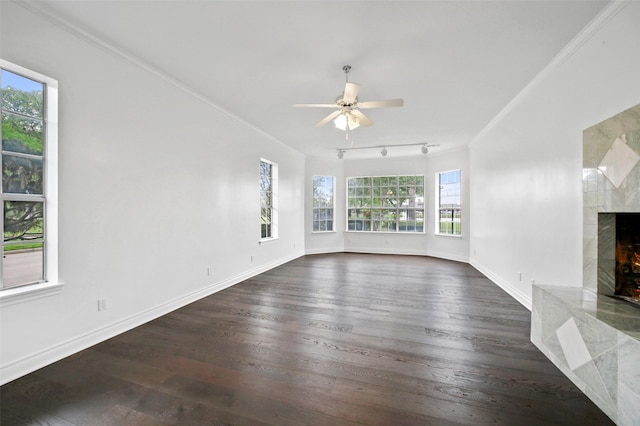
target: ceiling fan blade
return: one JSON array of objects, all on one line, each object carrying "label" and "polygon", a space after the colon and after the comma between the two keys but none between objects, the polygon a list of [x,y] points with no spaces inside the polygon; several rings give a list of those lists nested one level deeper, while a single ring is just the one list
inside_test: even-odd
[{"label": "ceiling fan blade", "polygon": [[350,113],[357,117],[358,121],[361,126],[366,127],[370,126],[374,123],[369,119],[360,111],[356,109],[354,109],[350,111],[352,112]]},{"label": "ceiling fan blade", "polygon": [[345,86],[343,97],[343,102],[346,104],[354,104],[357,97],[359,91],[360,85],[355,83],[347,82]]},{"label": "ceiling fan blade", "polygon": [[329,108],[334,108],[338,106],[334,103],[332,104],[294,104],[293,107],[310,107]]},{"label": "ceiling fan blade", "polygon": [[374,101],[362,102],[358,102],[358,108],[364,109],[369,108],[397,107],[403,106],[403,99],[393,99],[389,100]]},{"label": "ceiling fan blade", "polygon": [[336,110],[327,116],[315,125],[314,127],[320,127],[324,125],[332,120],[342,113],[342,111],[340,110]]}]

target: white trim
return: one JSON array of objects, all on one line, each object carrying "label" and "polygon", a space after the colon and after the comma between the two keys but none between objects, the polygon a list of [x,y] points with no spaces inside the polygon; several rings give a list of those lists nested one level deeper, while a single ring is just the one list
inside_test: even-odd
[{"label": "white trim", "polygon": [[[9,299],[11,304],[30,300],[51,294],[59,291],[58,274],[58,107],[58,80],[5,60],[0,59],[0,67],[10,72],[15,73],[32,80],[45,84],[44,98],[46,103],[44,114],[45,128],[45,137],[43,149],[44,172],[45,234],[44,238],[45,244],[44,248],[45,264],[44,274],[47,286],[37,287],[32,293],[26,290],[16,291],[9,289],[0,289],[0,305],[5,305]],[[58,288],[58,291],[44,291],[48,288],[50,290]],[[9,291],[8,295],[3,294]],[[25,295],[23,298],[19,294]]]},{"label": "white trim", "polygon": [[[426,235],[426,231],[370,231],[372,230],[364,231],[350,230],[346,229],[343,233],[360,234],[389,235],[415,235],[422,236]],[[354,219],[357,220],[359,219]]]},{"label": "white trim", "polygon": [[[449,170],[441,171],[435,173],[434,182],[435,197],[434,202],[434,236],[455,237],[461,238],[463,229],[462,224],[463,209],[462,196],[462,180],[463,176],[461,167]],[[441,196],[440,178],[442,174],[454,172],[457,171],[459,175],[459,183],[460,193],[458,196],[458,200],[460,208],[460,218],[459,220],[461,233],[459,234],[440,233],[440,226],[442,222],[440,222]],[[454,219],[452,223],[452,231],[453,229],[453,223],[456,223]]]},{"label": "white trim", "polygon": [[15,304],[29,301],[57,294],[61,292],[64,284],[57,282],[43,282],[45,283],[31,284],[5,289],[0,292],[0,307],[4,307]]},{"label": "white trim", "polygon": [[[311,222],[312,233],[327,233],[336,232],[336,222],[335,218],[336,212],[336,182],[337,180],[335,176],[331,175],[312,175],[312,204],[311,208],[312,212],[312,218]],[[315,192],[316,186],[315,188],[316,177],[325,178],[331,178],[331,187],[332,191],[331,196],[331,217],[332,229],[330,230],[317,231],[313,230],[315,223],[314,215],[316,209],[329,209],[325,207],[315,207],[316,194]]]},{"label": "white trim", "polygon": [[460,239],[464,238],[464,235],[462,234],[450,234],[438,233],[434,233],[433,236],[435,237],[452,238],[456,239]]},{"label": "white trim", "polygon": [[365,247],[345,247],[344,252],[347,253],[356,253],[379,254],[402,255],[429,256],[426,250],[401,249],[393,248],[394,249],[387,248]]},{"label": "white trim", "polygon": [[[277,163],[260,157],[260,167],[259,171],[260,175],[259,177],[260,191],[262,191],[262,163],[270,165],[270,181],[271,203],[269,207],[271,210],[271,235],[267,237],[261,237],[259,241],[261,243],[279,239],[278,218],[278,214],[279,204],[278,200],[279,196],[279,167]],[[260,217],[260,235],[262,235],[262,217]],[[262,193],[260,193],[260,208],[263,209],[262,200]]]},{"label": "white trim", "polygon": [[434,251],[428,250],[427,253],[428,256],[447,260],[459,262],[469,264],[469,258],[468,256],[464,256],[452,254],[444,252]]},{"label": "white trim", "polygon": [[341,253],[345,252],[344,247],[329,247],[325,248],[321,248],[309,249],[305,250],[305,254],[308,255],[324,254]]},{"label": "white trim", "polygon": [[280,239],[278,238],[280,237],[270,237],[266,238],[263,238],[259,240],[259,243],[260,245],[269,243],[274,242]]},{"label": "white trim", "polygon": [[293,148],[274,136],[220,106],[207,97],[203,95],[180,80],[157,67],[152,65],[140,58],[120,47],[105,41],[86,30],[75,25],[46,7],[44,2],[40,4],[29,1],[13,0],[16,4],[47,21],[77,38],[108,53],[127,61],[136,66],[150,73],[199,100],[239,123],[257,132],[266,138],[301,154],[297,149]]},{"label": "white trim", "polygon": [[525,98],[529,95],[529,93],[549,75],[555,71],[558,67],[571,57],[606,24],[631,2],[631,0],[613,0],[604,7],[592,21],[591,21],[558,53],[526,86],[493,118],[471,141],[467,146],[472,146],[474,142],[480,139],[493,128]]},{"label": "white trim", "polygon": [[472,266],[488,278],[524,306],[530,311],[532,310],[532,301],[531,297],[527,295],[492,271],[474,259],[471,259],[469,263]]},{"label": "white trim", "polygon": [[148,309],[107,325],[60,343],[7,364],[0,366],[0,385],[7,383],[31,372],[120,334],[196,301],[286,263],[296,259],[305,253],[297,252],[292,255],[280,258],[245,272],[215,283],[210,284],[198,290]]}]

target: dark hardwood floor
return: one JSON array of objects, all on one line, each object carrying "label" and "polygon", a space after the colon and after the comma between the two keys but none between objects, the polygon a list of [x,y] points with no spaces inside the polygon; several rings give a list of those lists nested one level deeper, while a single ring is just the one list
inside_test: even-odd
[{"label": "dark hardwood floor", "polygon": [[193,425],[235,424],[308,425],[416,425],[493,424],[516,425],[606,425],[612,422],[529,342],[530,312],[469,265],[426,257],[350,254],[308,255],[213,295],[5,385],[0,390],[1,426],[39,424],[68,425]]}]

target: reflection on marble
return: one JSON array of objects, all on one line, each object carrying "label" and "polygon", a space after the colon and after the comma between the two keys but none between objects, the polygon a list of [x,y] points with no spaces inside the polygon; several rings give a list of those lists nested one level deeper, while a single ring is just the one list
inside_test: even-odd
[{"label": "reflection on marble", "polygon": [[573,317],[571,317],[561,326],[555,332],[561,347],[562,351],[570,369],[575,370],[593,359],[592,358],[580,333]]},{"label": "reflection on marble", "polygon": [[618,299],[578,288],[533,285],[531,341],[579,388],[614,421],[621,425],[637,425],[640,417],[640,307]]},{"label": "reflection on marble", "polygon": [[619,188],[630,173],[640,160],[640,156],[631,148],[626,143],[626,134],[615,139],[611,147],[602,160],[598,167],[616,188]]},{"label": "reflection on marble", "polygon": [[583,131],[583,288],[612,295],[615,288],[615,268],[609,260],[614,259],[615,243],[615,230],[611,233],[604,233],[593,226],[599,222],[599,214],[606,213],[640,212],[640,105],[637,105]]}]

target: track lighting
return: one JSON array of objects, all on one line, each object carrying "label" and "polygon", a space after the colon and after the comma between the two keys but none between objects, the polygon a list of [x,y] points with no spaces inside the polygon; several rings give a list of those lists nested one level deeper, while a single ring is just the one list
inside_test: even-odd
[{"label": "track lighting", "polygon": [[440,145],[422,142],[421,142],[419,143],[396,144],[392,145],[384,145],[366,146],[358,147],[336,148],[338,158],[342,159],[344,155],[347,151],[363,150],[380,149],[380,153],[383,157],[387,156],[388,152],[387,146],[391,147],[392,150],[402,147],[415,147],[420,146],[421,153],[425,155],[430,152],[429,147],[437,147]]}]

